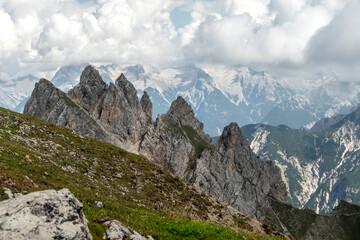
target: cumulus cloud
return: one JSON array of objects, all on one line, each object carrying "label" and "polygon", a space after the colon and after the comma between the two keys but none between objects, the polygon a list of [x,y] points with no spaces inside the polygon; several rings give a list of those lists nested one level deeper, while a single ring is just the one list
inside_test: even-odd
[{"label": "cumulus cloud", "polygon": [[318,30],[329,23],[332,17],[333,11],[322,5],[313,5],[307,4],[303,1],[291,0],[255,1],[251,4],[241,3],[246,1],[230,1],[226,1],[225,8],[220,12],[221,18],[215,18],[211,16],[201,23],[194,35],[192,43],[190,42],[185,53],[190,57],[200,60],[211,60],[215,62],[233,64],[251,64],[255,63],[272,64],[276,65],[285,62],[298,63],[302,63],[304,59],[303,53],[308,41],[315,33]]},{"label": "cumulus cloud", "polygon": [[307,55],[308,59],[314,62],[326,63],[355,64],[360,64],[360,32],[357,28],[360,22],[360,2],[355,2],[348,5],[346,8],[333,18],[330,24],[318,31],[309,42],[307,50]]},{"label": "cumulus cloud", "polygon": [[[310,69],[308,63],[314,68],[328,61],[340,68],[346,63],[359,63],[359,46],[360,34],[354,29],[359,21],[360,6],[355,0],[217,0],[212,1],[196,0],[97,0],[81,4],[75,0],[40,0],[34,1],[12,0],[0,0],[0,70],[1,76],[51,71],[62,65],[86,62],[111,62],[123,64],[145,63],[158,64],[179,64],[183,62],[207,63],[255,65],[259,65],[271,68],[305,68]],[[191,14],[191,23],[177,30],[171,21],[170,14],[172,10],[180,7]]]},{"label": "cumulus cloud", "polygon": [[2,33],[0,37],[0,71],[15,74],[17,70],[28,71],[41,71],[50,70],[60,65],[84,62],[99,62],[134,63],[140,62],[147,63],[156,63],[168,61],[176,57],[177,52],[173,40],[178,35],[170,19],[170,11],[181,3],[168,0],[156,0],[152,1],[140,0],[99,0],[95,3],[81,4],[74,0],[40,0],[35,2],[14,0],[4,2],[0,2],[0,16],[1,24],[0,29]]}]

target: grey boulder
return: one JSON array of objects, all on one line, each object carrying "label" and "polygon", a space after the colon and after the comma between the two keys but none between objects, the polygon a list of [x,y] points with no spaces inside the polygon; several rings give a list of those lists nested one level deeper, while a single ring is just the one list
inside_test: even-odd
[{"label": "grey boulder", "polygon": [[58,239],[70,240],[81,239],[92,239],[88,226],[88,222],[86,219],[82,210],[83,206],[68,189],[63,189],[59,191],[51,190],[32,193],[0,202],[0,239],[16,240],[35,239],[39,240]]}]

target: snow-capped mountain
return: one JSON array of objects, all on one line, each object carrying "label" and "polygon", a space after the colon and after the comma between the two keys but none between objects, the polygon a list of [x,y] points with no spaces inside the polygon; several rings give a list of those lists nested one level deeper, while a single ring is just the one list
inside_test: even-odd
[{"label": "snow-capped mountain", "polygon": [[210,68],[206,70],[214,79],[216,85],[231,102],[240,108],[245,110],[250,119],[250,122],[256,123],[260,122],[265,115],[275,106],[279,103],[290,98],[295,92],[292,88],[283,86],[280,82],[272,77],[267,73],[263,71],[261,72],[254,71],[248,67],[244,66],[236,66],[234,67]]},{"label": "snow-capped mountain", "polygon": [[[281,79],[277,79],[265,72],[257,72],[245,66],[225,67],[208,67],[203,69],[191,64],[179,67],[161,69],[150,65],[141,65],[125,66],[114,64],[110,64],[97,67],[105,82],[113,82],[122,72],[131,81],[138,90],[139,97],[143,91],[147,91],[153,103],[153,119],[158,115],[166,112],[172,102],[181,94],[192,106],[197,118],[202,121],[206,132],[213,136],[219,135],[224,127],[234,120],[241,126],[251,123],[263,122],[273,125],[285,124],[293,128],[297,128],[314,122],[323,117],[346,112],[359,100],[360,86],[354,83],[341,83],[333,81],[328,81],[322,86],[303,95],[296,86],[291,88],[290,81],[285,82]],[[30,96],[34,83],[21,83],[15,80],[10,83],[4,82],[0,87],[2,106],[21,112],[26,98]],[[60,89],[66,92],[78,84],[81,72],[87,64],[63,66],[58,70],[51,81]],[[20,89],[15,91],[13,82],[18,82],[16,89]],[[310,84],[305,84],[306,88],[310,88]],[[12,86],[12,88],[4,88],[4,86]],[[316,86],[321,81],[316,81]],[[26,93],[22,88],[27,88]]]},{"label": "snow-capped mountain", "polygon": [[[14,79],[7,81],[1,81],[0,79],[0,106],[6,108],[13,110],[30,96],[35,84],[39,79],[31,75],[27,75],[16,79]],[[20,112],[23,109],[19,108]]]},{"label": "snow-capped mountain", "polygon": [[282,124],[286,125],[292,128],[299,128],[303,126],[311,128],[313,124],[322,118],[331,117],[337,114],[342,114],[346,113],[360,101],[360,83],[352,82],[341,82],[333,80],[326,82],[321,86],[308,92],[308,93],[302,95],[298,94],[282,102],[272,109],[264,118],[261,122],[275,126]]},{"label": "snow-capped mountain", "polygon": [[220,68],[214,69],[201,69],[192,64],[174,68],[160,69],[147,65],[139,65],[124,67],[112,64],[112,65],[101,66],[99,70],[104,80],[109,81],[114,80],[122,72],[135,86],[139,91],[139,95],[142,95],[142,91],[147,91],[154,105],[154,118],[159,114],[163,113],[169,108],[170,104],[177,96],[181,95],[191,104],[198,119],[205,123],[205,131],[211,135],[219,135],[223,127],[233,121],[237,122],[241,125],[258,122],[277,104],[288,98],[293,94],[292,90],[283,87],[266,73],[253,71],[247,67]]},{"label": "snow-capped mountain", "polygon": [[85,67],[90,64],[80,64],[78,65],[72,65],[62,66],[55,74],[51,81],[54,85],[56,87],[65,92],[67,92],[79,83],[81,73]]},{"label": "snow-capped mountain", "polygon": [[288,190],[288,202],[293,205],[302,208],[310,208],[319,213],[323,213],[331,211],[342,199],[356,204],[360,204],[360,184],[359,180],[360,172],[360,107],[353,110],[348,114],[333,119],[332,125],[318,131],[310,131],[291,129],[284,126],[275,127],[261,124],[244,126],[242,129],[244,134],[249,140],[254,151],[265,160],[273,160],[280,168]]}]

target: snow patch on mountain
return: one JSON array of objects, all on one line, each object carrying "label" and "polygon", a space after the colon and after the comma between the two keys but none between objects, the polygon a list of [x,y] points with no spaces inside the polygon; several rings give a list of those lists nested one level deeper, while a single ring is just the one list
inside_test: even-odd
[{"label": "snow patch on mountain", "polygon": [[[319,166],[318,162],[319,160],[312,163],[305,164],[300,162],[298,157],[292,156],[287,156],[286,152],[279,150],[276,152],[281,156],[283,161],[296,169],[300,177],[299,182],[302,190],[295,192],[295,196],[300,203],[301,207],[304,207],[309,200],[312,194],[318,189],[319,175]],[[287,171],[285,179],[287,182],[288,187],[289,185]],[[285,168],[281,164],[279,167]]]},{"label": "snow patch on mountain", "polygon": [[265,146],[267,142],[267,137],[270,133],[260,126],[258,126],[256,131],[253,135],[253,139],[251,142],[250,146],[256,155],[257,154],[262,151]]},{"label": "snow patch on mountain", "polygon": [[39,79],[31,75],[27,75],[27,76],[22,77],[15,79],[14,79],[7,81],[1,81],[0,90],[0,106],[6,108],[13,110],[14,109],[25,99],[29,96],[30,96],[33,89],[34,85],[38,80]]},{"label": "snow patch on mountain", "polygon": [[319,87],[310,91],[305,94],[297,94],[280,103],[271,110],[262,120],[263,123],[275,126],[282,124],[289,126],[292,128],[299,128],[303,126],[310,126],[309,124],[322,118],[327,117],[331,117],[337,114],[342,114],[346,113],[360,102],[360,83],[350,82],[345,82],[337,81],[331,78],[329,78]]}]

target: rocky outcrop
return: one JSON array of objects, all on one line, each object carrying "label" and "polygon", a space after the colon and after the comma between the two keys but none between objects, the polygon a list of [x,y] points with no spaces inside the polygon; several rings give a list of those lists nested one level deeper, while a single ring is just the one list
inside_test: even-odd
[{"label": "rocky outcrop", "polygon": [[139,147],[139,153],[143,155],[153,162],[161,166],[165,169],[182,178],[185,179],[187,175],[188,167],[190,163],[190,159],[195,153],[195,148],[189,139],[184,129],[172,122],[167,115],[163,115],[158,117],[153,127],[144,135]]},{"label": "rocky outcrop", "polygon": [[263,220],[265,217],[264,207],[266,203],[265,197],[269,195],[280,201],[285,201],[286,195],[286,187],[281,178],[280,170],[270,162],[265,162],[253,153],[249,146],[249,144],[241,132],[239,127],[236,123],[232,123],[225,128],[222,134],[215,144],[213,148],[206,149],[198,160],[189,182],[203,189],[208,193],[213,196],[241,211],[251,216],[255,216]]},{"label": "rocky outcrop", "polygon": [[97,116],[101,110],[99,107],[100,100],[105,91],[107,87],[106,83],[102,79],[98,71],[89,65],[84,70],[81,75],[79,84],[68,92],[69,98],[80,106],[87,111],[90,115]]},{"label": "rocky outcrop", "polygon": [[184,179],[188,178],[190,170],[192,169],[196,159],[198,158],[203,150],[210,145],[211,138],[203,130],[203,124],[195,118],[195,116],[191,107],[180,95],[171,105],[171,106],[167,113],[158,117],[153,128],[150,129],[144,136],[138,151],[152,161],[160,165],[174,174]]},{"label": "rocky outcrop", "polygon": [[88,223],[82,211],[82,204],[66,189],[58,191],[51,190],[36,192],[0,202],[0,239],[14,239],[18,240],[25,239],[64,239],[68,240],[79,239],[92,239],[88,227]]},{"label": "rocky outcrop", "polygon": [[129,151],[137,153],[140,140],[145,133],[152,124],[152,107],[151,102],[147,94],[144,94],[142,104],[138,101],[136,90],[130,82],[122,75],[116,80],[115,85],[111,83],[108,87],[96,69],[91,66],[87,66],[81,75],[80,83],[66,94],[53,86],[52,83],[45,79],[41,79],[36,85],[31,97],[25,106],[24,113],[28,114],[56,125],[72,129],[78,134],[91,137],[114,144],[121,147],[125,148]]},{"label": "rocky outcrop", "polygon": [[[54,118],[49,118],[49,112],[45,109],[57,109],[57,105],[63,105],[63,99],[81,110],[87,116],[81,117],[73,114],[74,121],[81,121],[88,118],[92,119],[105,132],[92,136],[98,139],[113,143],[135,153],[139,153],[183,179],[189,181],[212,195],[249,215],[264,219],[264,212],[261,208],[267,203],[262,201],[267,194],[280,201],[284,201],[286,193],[285,186],[281,179],[280,171],[269,162],[264,162],[253,153],[237,125],[233,124],[225,128],[224,132],[215,145],[211,145],[211,139],[203,130],[203,125],[196,117],[191,107],[182,97],[178,97],[172,104],[167,113],[158,117],[154,124],[151,118],[152,114],[152,104],[146,91],[139,102],[136,89],[122,73],[116,81],[108,86],[104,83],[99,74],[93,67],[89,66],[83,72],[79,85],[69,92],[68,96],[48,84],[48,88],[62,96],[57,101],[51,97],[43,97],[38,94],[42,85],[37,85],[24,113],[39,117],[61,126],[72,128],[78,133],[84,135],[89,135],[86,125],[80,130],[69,124],[65,125]],[[54,116],[61,117],[55,111]],[[71,112],[61,110],[67,114]],[[35,102],[31,99],[40,99]]]},{"label": "rocky outcrop", "polygon": [[85,110],[77,105],[69,99],[67,95],[60,90],[54,87],[54,85],[49,81],[45,79],[41,79],[38,83],[35,84],[35,87],[30,98],[26,104],[24,109],[24,113],[54,124],[58,126],[66,127],[72,129],[77,133],[81,135],[96,138],[102,141],[109,141],[113,143],[117,142],[112,141],[107,132],[92,118],[87,114]]},{"label": "rocky outcrop", "polygon": [[210,144],[211,140],[210,136],[203,131],[203,129],[204,125],[196,118],[194,113],[190,105],[186,102],[184,98],[180,96],[178,96],[176,100],[172,103],[169,110],[166,115],[176,124],[180,126],[189,126],[192,128]]},{"label": "rocky outcrop", "polygon": [[143,110],[149,118],[149,120],[151,120],[152,114],[152,103],[149,96],[145,90],[143,94],[143,95],[140,101],[141,106]]},{"label": "rocky outcrop", "polygon": [[129,229],[124,225],[118,221],[116,220],[111,220],[113,221],[108,221],[103,224],[107,227],[107,230],[105,234],[103,239],[106,240],[123,240],[127,239],[136,240],[152,240],[154,239],[150,236],[145,237],[140,235],[140,234],[135,231],[132,231]]}]

